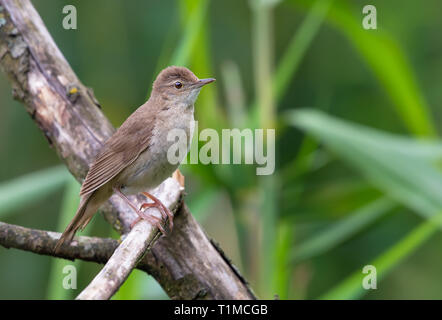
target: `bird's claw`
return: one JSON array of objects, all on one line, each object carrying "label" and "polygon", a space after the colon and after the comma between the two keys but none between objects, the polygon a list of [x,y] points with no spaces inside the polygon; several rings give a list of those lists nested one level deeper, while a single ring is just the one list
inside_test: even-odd
[{"label": "bird's claw", "polygon": [[144,195],[153,201],[153,203],[143,203],[140,208],[140,210],[151,207],[156,207],[159,211],[164,219],[168,219],[169,221],[169,228],[171,232],[173,228],[173,215],[169,209],[158,199],[152,195],[146,192],[142,192],[143,196]]},{"label": "bird's claw", "polygon": [[164,227],[162,225],[162,219],[159,218],[155,216],[147,214],[143,212],[139,212],[138,215],[138,217],[131,223],[130,228],[132,229],[139,221],[144,220],[148,221],[150,224],[158,228],[163,235],[167,235],[166,234]]}]

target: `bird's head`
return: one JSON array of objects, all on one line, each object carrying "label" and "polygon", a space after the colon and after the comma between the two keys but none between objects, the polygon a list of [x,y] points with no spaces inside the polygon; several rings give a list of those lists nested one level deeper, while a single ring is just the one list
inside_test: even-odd
[{"label": "bird's head", "polygon": [[216,80],[214,78],[200,79],[193,74],[195,73],[184,67],[170,66],[161,71],[154,82],[152,94],[158,95],[161,99],[175,103],[178,103],[188,105],[193,105],[202,87],[207,84]]}]

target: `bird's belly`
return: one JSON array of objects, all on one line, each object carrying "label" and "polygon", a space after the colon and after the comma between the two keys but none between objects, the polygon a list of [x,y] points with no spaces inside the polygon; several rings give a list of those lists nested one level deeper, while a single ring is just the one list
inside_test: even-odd
[{"label": "bird's belly", "polygon": [[127,178],[120,179],[125,181],[122,186],[122,191],[126,194],[136,194],[143,191],[147,191],[156,188],[159,184],[172,175],[178,166],[170,164],[167,160],[167,154],[161,153],[163,154],[147,152],[143,152],[132,165],[125,170],[129,170],[128,174],[126,174]]}]

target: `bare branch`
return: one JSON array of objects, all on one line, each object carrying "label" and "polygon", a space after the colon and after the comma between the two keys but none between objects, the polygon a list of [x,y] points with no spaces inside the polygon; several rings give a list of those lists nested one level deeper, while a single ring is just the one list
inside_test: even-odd
[{"label": "bare branch", "polygon": [[[159,237],[158,228],[152,226],[146,221],[139,221],[132,229],[97,276],[93,280],[78,296],[77,299],[82,300],[101,300],[110,299],[127,278],[147,249],[150,249]],[[180,193],[170,193],[166,190],[180,190],[178,182],[173,179],[169,179],[153,192],[157,198],[161,200],[163,204],[170,208],[175,208],[179,203],[180,197]]]},{"label": "bare branch", "polygon": [[113,295],[127,278],[132,270],[136,267],[137,263],[145,252],[147,247],[153,243],[155,233],[152,230],[152,226],[146,221],[139,221],[134,227],[114,253],[104,267],[88,286],[78,295],[76,299],[81,300],[99,300],[110,299]]},{"label": "bare branch", "polygon": [[[81,83],[57,47],[31,3],[27,0],[0,0],[3,18],[0,28],[0,65],[7,75],[13,88],[13,96],[24,103],[27,111],[38,125],[59,156],[65,163],[72,174],[80,181],[84,178],[90,163],[104,141],[113,133],[114,129],[101,111],[92,91]],[[171,298],[184,299],[254,299],[254,296],[243,279],[225,256],[217,250],[191,215],[186,206],[182,205],[177,209],[179,213],[174,220],[174,230],[170,236],[159,239],[151,249],[150,263],[152,274]],[[136,215],[115,196],[101,209],[106,218],[116,230],[123,234],[129,232],[129,227]],[[164,190],[173,198],[180,194],[180,187],[178,185]]]},{"label": "bare branch", "polygon": [[70,246],[64,246],[57,255],[52,251],[61,234],[56,232],[37,230],[0,222],[0,245],[6,248],[14,248],[32,252],[39,254],[46,255],[73,260],[78,259],[100,263],[106,263],[119,244],[117,240],[83,236],[79,237],[75,237],[75,239]]},{"label": "bare branch", "polygon": [[[0,222],[0,245],[7,249],[13,248],[44,255],[71,260],[79,259],[85,261],[103,264],[107,262],[120,244],[118,240],[107,238],[103,238],[83,236],[75,237],[70,246],[63,246],[56,254],[53,249],[56,243],[60,237],[62,233],[27,228],[21,226]],[[136,266],[136,268],[149,274],[158,272],[156,264],[152,262],[156,259],[149,250]]]}]

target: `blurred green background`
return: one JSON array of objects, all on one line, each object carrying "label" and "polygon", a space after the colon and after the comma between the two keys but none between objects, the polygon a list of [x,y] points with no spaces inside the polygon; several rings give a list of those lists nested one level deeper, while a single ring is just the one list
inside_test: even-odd
[{"label": "blurred green background", "polygon": [[[442,207],[442,144],[438,136],[441,131],[442,74],[441,2],[437,0],[411,1],[249,0],[122,1],[112,0],[78,1],[40,0],[33,2],[57,44],[83,83],[92,87],[106,114],[115,126],[119,126],[148,96],[152,82],[159,70],[171,64],[188,66],[200,77],[216,77],[218,82],[202,91],[196,105],[196,115],[200,128],[276,128],[276,172],[270,176],[255,176],[255,167],[244,165],[183,165],[182,170],[186,177],[187,202],[196,218],[232,259],[260,298],[303,299],[442,299],[442,263],[439,215]],[[10,84],[0,73],[0,221],[34,228],[62,231],[74,213],[78,202],[79,185],[71,178],[21,105],[12,100]],[[101,268],[98,264],[78,262],[78,290],[62,290],[63,267],[71,262],[0,247],[0,299],[69,299],[75,297]],[[166,295],[153,279],[135,270],[114,299],[167,299]],[[83,233],[99,236],[118,237],[98,214]],[[76,5],[78,15],[78,30],[64,30],[62,8],[68,4]],[[377,269],[377,290],[362,289],[362,267],[373,264]],[[378,30],[364,30],[362,9],[365,4],[376,5]]]}]

